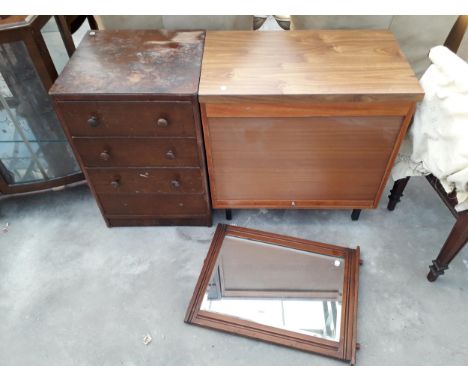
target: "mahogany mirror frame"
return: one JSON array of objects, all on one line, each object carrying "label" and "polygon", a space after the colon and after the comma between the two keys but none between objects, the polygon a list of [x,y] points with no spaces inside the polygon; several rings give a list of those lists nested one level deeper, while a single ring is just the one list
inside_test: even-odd
[{"label": "mahogany mirror frame", "polygon": [[[356,352],[359,346],[356,341],[357,331],[358,277],[359,277],[360,251],[359,247],[353,249],[320,243],[307,240],[230,225],[218,224],[206,258],[187,311],[184,321],[187,323],[231,333],[326,356],[349,362],[351,366],[355,364]],[[339,341],[333,341],[269,326],[217,313],[201,310],[201,305],[214,269],[217,263],[219,253],[224,239],[227,235],[236,237],[325,255],[342,259],[345,263],[343,286],[341,326]]]}]

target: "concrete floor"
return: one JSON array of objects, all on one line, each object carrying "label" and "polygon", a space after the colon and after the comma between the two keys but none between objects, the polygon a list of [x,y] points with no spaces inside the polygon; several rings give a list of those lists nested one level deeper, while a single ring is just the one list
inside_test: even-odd
[{"label": "concrete floor", "polygon": [[[215,213],[213,227],[181,227],[107,228],[87,187],[79,186],[61,191],[0,199],[0,228],[9,223],[8,230],[0,235],[0,365],[343,365],[340,361],[185,324],[183,319],[216,224],[225,220],[221,211]],[[357,359],[358,365],[468,365],[468,303],[468,247],[455,259],[450,268],[435,284],[426,281],[428,266],[437,253],[455,221],[424,179],[413,179],[409,184],[404,199],[392,214],[385,209],[388,187],[377,210],[363,211],[359,222],[351,222],[350,211],[308,210],[285,211],[247,210],[234,212],[234,224],[350,247],[361,246],[364,265],[361,269],[358,320],[358,341],[362,344]],[[143,337],[149,333],[154,340],[147,346],[143,345]]]},{"label": "concrete floor", "polygon": [[[223,213],[215,212],[213,228],[183,227],[107,228],[87,187],[79,186],[61,191],[0,199],[0,360],[0,365],[343,365],[342,362],[311,354],[185,324],[183,319],[217,222],[225,222]],[[362,344],[357,359],[358,365],[468,365],[467,325],[468,247],[455,259],[445,276],[431,284],[425,278],[430,262],[436,255],[455,221],[424,179],[413,179],[408,186],[403,201],[392,214],[385,209],[387,189],[378,210],[362,212],[360,222],[350,222],[350,211],[285,211],[247,210],[234,213],[233,224],[352,247],[360,245],[365,265],[361,268],[358,319],[358,341]],[[261,29],[280,29],[271,16]],[[154,340],[147,346],[143,344],[143,337],[149,333]],[[87,30],[85,25],[75,36],[78,41]],[[8,222],[8,230],[1,231]]]}]

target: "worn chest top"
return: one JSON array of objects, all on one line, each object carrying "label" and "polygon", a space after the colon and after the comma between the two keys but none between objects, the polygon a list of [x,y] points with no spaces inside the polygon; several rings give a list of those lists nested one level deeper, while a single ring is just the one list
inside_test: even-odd
[{"label": "worn chest top", "polygon": [[104,94],[108,95],[125,94],[150,94],[187,95],[197,94],[205,33],[200,31],[132,30],[130,31],[96,31],[94,35],[88,34],[83,40],[50,92],[53,95],[69,95]]},{"label": "worn chest top", "polygon": [[234,102],[238,101],[261,102],[283,101],[287,99],[301,101],[417,101],[422,98],[423,92],[414,73],[401,51],[392,33],[384,30],[309,30],[305,31],[207,31],[199,91],[200,102]]}]

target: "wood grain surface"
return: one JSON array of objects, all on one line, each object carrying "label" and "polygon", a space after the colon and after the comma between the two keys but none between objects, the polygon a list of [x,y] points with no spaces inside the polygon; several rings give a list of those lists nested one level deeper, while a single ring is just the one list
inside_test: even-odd
[{"label": "wood grain surface", "polygon": [[387,117],[359,117],[257,118],[206,118],[204,124],[210,128],[205,130],[205,142],[207,149],[213,207],[218,208],[250,208],[254,207],[305,208],[325,206],[329,208],[371,208],[374,204],[403,122],[403,116]]},{"label": "wood grain surface", "polygon": [[74,138],[73,143],[79,152],[82,161],[85,167],[198,167],[200,164],[197,149],[197,140],[190,138],[120,138],[109,137],[105,138]]},{"label": "wood grain surface", "polygon": [[295,117],[360,116],[402,116],[407,114],[412,104],[399,102],[358,102],[336,103],[248,103],[214,103],[205,105],[206,113],[208,117]]},{"label": "wood grain surface", "polygon": [[21,24],[27,24],[28,22],[28,17],[32,17],[31,16],[23,15],[9,15],[7,16],[1,16],[0,19],[0,28],[9,28],[17,26]]},{"label": "wood grain surface", "polygon": [[97,193],[114,193],[121,194],[130,193],[134,194],[153,193],[163,194],[166,193],[182,193],[201,194],[205,192],[204,186],[201,173],[202,169],[198,168],[117,168],[110,169],[95,168],[87,168],[88,177],[93,184]]},{"label": "wood grain surface", "polygon": [[82,94],[113,94],[117,95],[128,94],[196,94],[198,89],[199,77],[203,48],[204,32],[197,31],[139,30],[121,31],[94,31],[94,36],[87,34],[77,50],[50,91],[51,95]]},{"label": "wood grain surface", "polygon": [[[107,136],[120,137],[195,137],[194,118],[191,102],[143,101],[111,101],[83,102],[60,102],[59,105],[71,135],[75,137]],[[160,119],[164,119],[166,124],[161,126],[157,125]],[[95,118],[95,125],[90,125],[89,120]]]},{"label": "wood grain surface", "polygon": [[199,91],[199,98],[202,103],[229,102],[285,102],[289,101],[314,102],[331,101],[340,102],[369,101],[417,101],[422,99],[423,92],[414,73],[402,53],[396,40],[391,32],[384,30],[302,30],[296,31],[207,31],[206,36]]},{"label": "wood grain surface", "polygon": [[206,201],[203,195],[198,195],[168,194],[164,195],[150,194],[142,194],[138,195],[132,194],[121,195],[113,194],[106,194],[105,195],[98,194],[98,197],[101,201],[105,215],[129,215],[166,217],[173,216],[185,216],[196,215],[200,216],[206,213]]}]

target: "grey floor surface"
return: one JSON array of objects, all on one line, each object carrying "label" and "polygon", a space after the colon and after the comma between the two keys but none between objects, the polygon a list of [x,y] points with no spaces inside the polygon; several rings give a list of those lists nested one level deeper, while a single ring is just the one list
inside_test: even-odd
[{"label": "grey floor surface", "polygon": [[[213,227],[165,227],[107,228],[87,187],[81,186],[58,191],[0,200],[0,228],[9,223],[8,231],[0,233],[0,365],[340,365],[344,364],[328,358],[185,324],[183,318],[217,223],[225,221],[222,211],[215,212]],[[361,269],[358,318],[358,340],[362,345],[357,357],[358,365],[468,365],[468,253],[467,248],[454,260],[449,270],[434,284],[425,280],[428,266],[443,243],[454,221],[451,215],[424,179],[414,179],[409,183],[404,199],[393,213],[386,210],[387,189],[377,210],[363,211],[359,222],[351,222],[349,211],[313,210],[245,210],[234,213],[233,224],[351,247],[361,246],[364,265]],[[149,333],[154,340],[147,346],[143,345],[143,337]]]}]

